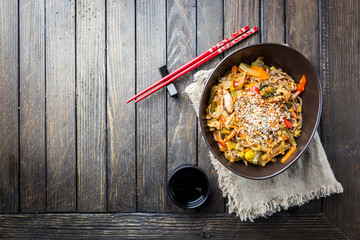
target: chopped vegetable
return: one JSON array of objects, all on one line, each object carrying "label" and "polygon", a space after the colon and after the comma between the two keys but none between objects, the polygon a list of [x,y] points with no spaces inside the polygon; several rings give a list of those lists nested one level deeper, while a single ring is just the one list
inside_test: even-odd
[{"label": "chopped vegetable", "polygon": [[275,88],[271,87],[266,87],[264,88],[260,91],[262,96],[267,97],[275,92]]},{"label": "chopped vegetable", "polygon": [[246,136],[245,136],[241,133],[239,133],[240,137],[245,140],[246,140]]},{"label": "chopped vegetable", "polygon": [[236,143],[229,141],[231,142],[228,142],[226,143],[229,150],[235,149],[236,147]]},{"label": "chopped vegetable", "polygon": [[252,162],[256,154],[251,148],[250,150],[245,153],[245,159],[248,161]]},{"label": "chopped vegetable", "polygon": [[251,149],[249,148],[245,148],[244,151],[245,153]]},{"label": "chopped vegetable", "polygon": [[256,86],[253,86],[249,88],[248,91],[248,92],[253,91],[254,91],[259,94],[261,95],[261,94],[259,90]]},{"label": "chopped vegetable", "polygon": [[237,67],[235,64],[233,67],[232,65],[232,70],[231,70],[233,74],[233,76],[235,76],[237,72]]},{"label": "chopped vegetable", "polygon": [[219,142],[222,147],[226,149],[227,147],[224,141],[225,140],[222,140],[220,133],[220,131],[216,131],[214,135],[215,135],[216,141]]},{"label": "chopped vegetable", "polygon": [[288,159],[294,152],[296,149],[296,148],[294,145],[281,160],[282,163],[285,163]]},{"label": "chopped vegetable", "polygon": [[221,134],[229,134],[233,131],[226,130],[221,130]]},{"label": "chopped vegetable", "polygon": [[235,89],[233,85],[233,82],[230,86],[230,90],[229,88],[231,95],[233,93]]},{"label": "chopped vegetable", "polygon": [[289,139],[285,136],[281,136],[281,138],[285,141]]},{"label": "chopped vegetable", "polygon": [[257,66],[263,68],[265,64],[264,65],[263,59],[265,58],[261,57],[259,57],[253,62],[252,62],[251,66]]},{"label": "chopped vegetable", "polygon": [[236,75],[235,79],[233,83],[233,87],[235,87],[237,89],[241,89],[246,80],[246,76],[245,72],[241,72],[243,73],[237,74],[237,77]]},{"label": "chopped vegetable", "polygon": [[294,137],[298,137],[301,133],[301,129],[297,129],[296,131],[295,129],[294,136]]},{"label": "chopped vegetable", "polygon": [[285,118],[283,118],[284,122],[286,126],[286,127],[291,129],[293,127],[293,123]]},{"label": "chopped vegetable", "polygon": [[251,82],[253,83],[248,83],[244,86],[248,89],[253,86],[259,86],[259,83],[257,82]]},{"label": "chopped vegetable", "polygon": [[297,115],[295,114],[293,109],[292,108],[288,111],[290,112],[292,117],[295,118],[297,118]]},{"label": "chopped vegetable", "polygon": [[258,151],[255,156],[252,162],[253,164],[257,164],[259,159],[262,154],[262,152],[260,151]]},{"label": "chopped vegetable", "polygon": [[293,135],[287,130],[286,129],[287,133],[288,137],[289,135],[289,141],[292,146],[297,146],[297,144],[295,140]]},{"label": "chopped vegetable", "polygon": [[292,104],[289,102],[287,102],[286,105],[288,109],[291,109],[292,108]]},{"label": "chopped vegetable", "polygon": [[225,138],[224,142],[227,142],[235,136],[238,130],[236,127],[229,136]]},{"label": "chopped vegetable", "polygon": [[303,92],[306,84],[306,79],[305,75],[303,75],[300,81],[300,82],[297,87],[297,92],[298,90],[301,94]]},{"label": "chopped vegetable", "polygon": [[225,123],[226,121],[224,117],[223,118],[223,114],[222,116],[221,114],[219,118],[220,122]]},{"label": "chopped vegetable", "polygon": [[255,77],[261,79],[259,80],[264,80],[269,79],[270,75],[261,67],[255,66],[251,66],[251,67],[243,63],[241,63],[240,66],[241,69],[245,71],[247,75]]},{"label": "chopped vegetable", "polygon": [[210,105],[213,101],[213,99],[215,95],[216,90],[214,86],[211,90],[211,91],[209,99],[209,103]]}]

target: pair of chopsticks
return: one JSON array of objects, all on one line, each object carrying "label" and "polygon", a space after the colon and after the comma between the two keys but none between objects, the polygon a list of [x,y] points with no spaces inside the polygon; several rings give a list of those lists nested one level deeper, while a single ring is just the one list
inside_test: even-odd
[{"label": "pair of chopsticks", "polygon": [[196,57],[176,70],[145,89],[132,97],[125,102],[128,103],[135,99],[135,104],[165,86],[197,67],[221,53],[239,42],[253,34],[258,31],[257,26],[249,30],[249,26],[246,26],[241,29],[217,44],[200,55]]}]

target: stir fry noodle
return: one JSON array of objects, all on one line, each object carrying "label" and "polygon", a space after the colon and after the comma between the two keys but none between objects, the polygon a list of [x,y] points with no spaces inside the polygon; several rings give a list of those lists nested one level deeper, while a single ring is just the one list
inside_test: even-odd
[{"label": "stir fry noodle", "polygon": [[225,156],[230,162],[243,161],[247,167],[249,163],[264,166],[271,161],[276,161],[276,156],[281,154],[285,155],[280,162],[285,162],[295,150],[297,145],[295,138],[300,136],[303,122],[302,115],[302,100],[300,95],[304,90],[306,82],[305,76],[303,76],[298,84],[286,73],[281,70],[274,67],[269,67],[263,63],[263,58],[259,57],[251,66],[242,63],[238,66],[233,66],[230,72],[219,78],[218,84],[212,88],[210,95],[209,104],[206,117],[208,126],[218,144],[220,151],[224,152]]}]

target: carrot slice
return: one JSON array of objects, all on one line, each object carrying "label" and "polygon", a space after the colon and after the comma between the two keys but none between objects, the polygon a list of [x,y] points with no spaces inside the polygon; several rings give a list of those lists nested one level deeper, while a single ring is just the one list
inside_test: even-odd
[{"label": "carrot slice", "polygon": [[243,63],[241,63],[240,66],[241,69],[245,71],[247,75],[255,77],[261,79],[259,80],[264,80],[269,78],[270,76],[263,68],[256,66],[252,66],[250,67]]},{"label": "carrot slice", "polygon": [[294,152],[296,149],[295,145],[294,147],[291,148],[287,153],[281,160],[282,163],[285,163],[288,159]]},{"label": "carrot slice", "polygon": [[296,119],[297,117],[297,115],[295,114],[293,109],[288,110],[290,111],[292,117]]},{"label": "carrot slice", "polygon": [[223,118],[223,114],[222,116],[221,114],[219,118],[220,122],[225,123],[226,121],[224,117]]},{"label": "carrot slice", "polygon": [[225,138],[224,142],[227,142],[233,138],[236,134],[238,130],[236,127],[229,136]]},{"label": "carrot slice", "polygon": [[216,131],[214,135],[215,135],[216,141],[219,142],[219,143],[225,150],[227,147],[225,143],[224,140],[221,139],[220,132],[218,131]]}]

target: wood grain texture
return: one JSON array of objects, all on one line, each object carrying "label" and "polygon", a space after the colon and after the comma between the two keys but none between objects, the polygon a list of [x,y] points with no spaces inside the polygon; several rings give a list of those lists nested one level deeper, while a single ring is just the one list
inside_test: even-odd
[{"label": "wood grain texture", "polygon": [[291,47],[295,48],[305,56],[312,64],[317,72],[319,74],[319,58],[320,54],[319,47],[319,13],[318,15],[319,8],[317,0],[306,0],[302,1],[290,0],[285,0],[286,22],[286,43]]},{"label": "wood grain texture", "polygon": [[20,28],[19,32],[20,36],[20,114],[20,212],[46,212],[46,176],[45,131],[45,5],[43,0],[37,0],[33,1],[25,0],[20,0]]},{"label": "wood grain texture", "polygon": [[[289,0],[285,0],[286,22],[286,43],[291,47],[296,49],[304,55],[312,64],[317,73],[319,73],[319,58],[320,54],[319,39],[319,16],[318,12],[319,10],[318,1],[310,0],[303,1]],[[322,207],[321,199],[312,201],[301,207],[292,208],[291,211],[310,212],[320,212]]]},{"label": "wood grain texture", "polygon": [[[137,148],[134,150],[137,151],[137,211],[165,212],[166,207],[166,174],[167,174],[166,161],[166,89],[164,88],[140,102],[136,106]],[[164,65],[166,61],[166,5],[164,0],[158,0],[150,1],[140,0],[136,2],[136,56],[137,62],[136,67],[137,81],[136,92],[141,91],[159,79],[158,67]]]},{"label": "wood grain texture", "polygon": [[[167,93],[167,167],[168,175],[178,167],[184,164],[191,164],[196,165],[197,156],[196,138],[196,116],[189,99],[183,92],[188,84],[192,83],[192,75],[196,72],[193,70],[175,81],[174,84],[180,94],[176,97],[172,97]],[[169,0],[167,2],[167,69],[172,72],[192,59],[196,56],[196,0],[187,1]],[[177,212],[181,211],[168,197],[167,206],[167,211],[172,212]]]},{"label": "wood grain texture", "polygon": [[0,1],[0,84],[0,171],[0,212],[6,212],[13,213],[18,211],[19,201],[18,191],[19,187],[18,163],[19,159],[18,122],[18,38],[18,5],[17,1],[9,0]]},{"label": "wood grain texture", "polygon": [[[197,0],[197,54],[199,55],[225,38],[223,35],[223,25],[224,21],[223,16],[223,1],[212,1],[210,4],[208,0]],[[211,194],[207,202],[199,208],[199,212],[224,212],[224,199],[218,185],[218,180],[209,156],[209,149],[202,135],[198,121],[197,120],[198,132],[198,166],[204,170],[210,180],[211,186]],[[223,56],[219,55],[217,57],[199,67],[198,70],[208,70],[215,67],[219,63]]]},{"label": "wood grain texture", "polygon": [[106,118],[105,59],[105,41],[106,37],[105,32],[105,2],[101,0],[80,0],[76,2],[77,25],[76,38],[77,68],[76,77],[77,89],[76,87],[77,107],[77,171],[78,175],[77,196],[78,202],[77,210],[83,212],[99,212],[106,211]]},{"label": "wood grain texture", "polygon": [[198,214],[194,215],[180,214],[168,214],[125,213],[121,214],[70,214],[8,215],[0,215],[0,224],[1,222],[0,234],[5,238],[34,238],[89,239],[110,238],[133,239],[237,239],[304,239],[347,239],[340,230],[333,225],[324,217],[320,214],[290,215],[289,214],[273,216],[269,219],[261,219],[254,222],[243,222],[232,216],[221,214]]},{"label": "wood grain texture", "polygon": [[321,126],[323,130],[322,135],[324,146],[326,152],[331,166],[337,179],[344,186],[344,193],[324,199],[324,204],[323,209],[326,216],[351,239],[360,239],[360,218],[359,214],[360,210],[360,194],[359,190],[360,186],[360,137],[360,128],[356,125],[360,120],[360,99],[359,64],[360,49],[359,40],[360,30],[359,26],[360,20],[360,6],[359,1],[353,0],[349,1],[321,1],[321,39],[322,55],[321,74],[323,81],[323,94],[324,100]]},{"label": "wood grain texture", "polygon": [[107,88],[108,150],[108,192],[109,196],[108,211],[117,211],[132,212],[136,211],[136,156],[135,146],[136,139],[135,122],[135,105],[132,103],[126,105],[125,101],[135,94],[135,15],[135,1],[121,0],[123,1],[107,1]]},{"label": "wood grain texture", "polygon": [[47,0],[46,3],[46,108],[47,118],[46,125],[47,136],[46,140],[47,144],[47,212],[76,211],[76,156],[75,97],[75,4],[73,0],[59,1],[53,1]]},{"label": "wood grain texture", "polygon": [[267,42],[284,43],[285,39],[285,24],[284,17],[285,11],[284,4],[284,0],[261,0],[261,42]]},{"label": "wood grain texture", "polygon": [[[228,36],[237,31],[243,27],[247,25],[250,29],[256,26],[258,27],[262,25],[260,25],[260,14],[259,16],[260,11],[259,0],[252,0],[236,1],[233,0],[229,1],[224,1],[224,36]],[[256,43],[260,42],[260,34],[259,32],[242,41],[224,53],[226,56],[235,50],[239,48],[247,45]]]}]

